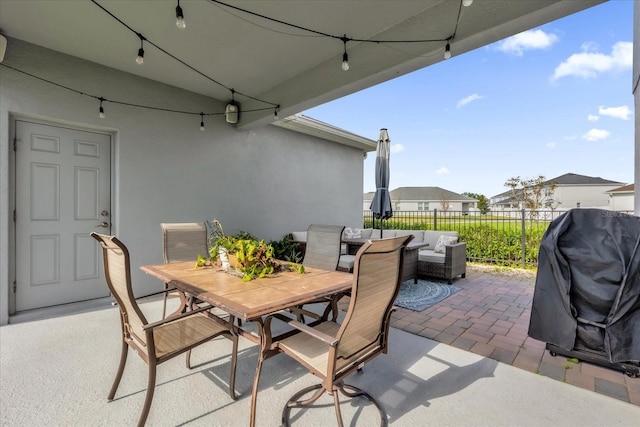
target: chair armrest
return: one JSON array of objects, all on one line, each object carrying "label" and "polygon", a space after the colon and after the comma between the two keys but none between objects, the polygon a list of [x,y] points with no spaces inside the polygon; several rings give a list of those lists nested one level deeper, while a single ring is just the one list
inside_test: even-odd
[{"label": "chair armrest", "polygon": [[445,256],[448,258],[456,258],[462,256],[466,257],[466,242],[461,242],[451,245],[446,245],[445,248]]},{"label": "chair armrest", "polygon": [[156,328],[157,327],[180,319],[194,315],[204,311],[210,310],[210,309],[214,308],[211,304],[194,310],[191,310],[187,312],[177,316],[171,317],[155,322],[144,325],[142,329],[144,330]]},{"label": "chair armrest", "polygon": [[311,336],[324,342],[333,347],[335,347],[339,341],[334,337],[320,331],[314,328],[300,322],[293,320],[287,323],[292,327],[298,330]]}]

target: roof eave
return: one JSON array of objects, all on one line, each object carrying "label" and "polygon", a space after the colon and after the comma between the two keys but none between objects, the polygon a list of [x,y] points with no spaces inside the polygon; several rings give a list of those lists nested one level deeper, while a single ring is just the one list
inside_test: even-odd
[{"label": "roof eave", "polygon": [[337,127],[330,125],[326,123],[298,113],[272,123],[275,126],[301,133],[313,136],[340,144],[352,147],[367,152],[375,151],[377,142]]}]

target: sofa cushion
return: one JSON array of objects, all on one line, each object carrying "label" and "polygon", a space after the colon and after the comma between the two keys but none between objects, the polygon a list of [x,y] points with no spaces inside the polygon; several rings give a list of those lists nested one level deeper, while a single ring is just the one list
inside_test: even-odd
[{"label": "sofa cushion", "polygon": [[458,236],[452,236],[440,235],[433,250],[436,253],[444,254],[445,252],[445,246],[450,245],[456,244],[458,240]]},{"label": "sofa cushion", "polygon": [[421,262],[425,262],[443,264],[445,263],[445,254],[436,253],[432,250],[424,249],[423,250],[419,250],[418,255],[418,260]]},{"label": "sofa cushion", "polygon": [[410,242],[413,243],[422,243],[423,241],[424,235],[424,231],[422,230],[397,230],[396,233],[395,237],[400,237],[404,236],[413,235],[414,239]]},{"label": "sofa cushion", "polygon": [[339,259],[338,267],[339,269],[343,269],[348,271],[352,271],[354,266],[355,260],[355,256],[353,255],[341,255]]},{"label": "sofa cushion", "polygon": [[295,231],[291,233],[293,237],[293,240],[297,242],[306,242],[307,238],[307,231],[301,231],[297,232]]},{"label": "sofa cushion", "polygon": [[370,239],[372,235],[373,229],[371,228],[365,228],[367,229],[362,229],[360,235],[361,233],[361,238],[368,239]]},{"label": "sofa cushion", "polygon": [[424,242],[429,244],[429,249],[433,250],[440,236],[441,235],[458,237],[458,233],[455,231],[435,231],[429,230],[424,232]]},{"label": "sofa cushion", "polygon": [[[382,238],[391,238],[396,237],[397,230],[389,229],[383,229],[382,232]],[[379,237],[379,230],[377,230],[371,234],[375,237]]]},{"label": "sofa cushion", "polygon": [[343,238],[346,239],[352,239],[361,238],[362,236],[362,229],[356,228],[346,227],[343,232]]}]

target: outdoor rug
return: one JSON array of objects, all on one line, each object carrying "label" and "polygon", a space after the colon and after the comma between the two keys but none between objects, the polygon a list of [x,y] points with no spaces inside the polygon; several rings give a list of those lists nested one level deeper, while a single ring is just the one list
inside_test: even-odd
[{"label": "outdoor rug", "polygon": [[413,279],[403,282],[394,305],[415,311],[422,311],[442,301],[451,295],[461,290],[461,288],[443,283],[434,282],[419,279],[415,285]]}]

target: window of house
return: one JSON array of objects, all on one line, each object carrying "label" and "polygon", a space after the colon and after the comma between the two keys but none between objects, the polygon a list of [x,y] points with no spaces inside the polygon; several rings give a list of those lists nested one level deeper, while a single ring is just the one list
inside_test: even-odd
[{"label": "window of house", "polygon": [[429,209],[429,203],[427,202],[418,202],[418,211],[428,211]]}]

